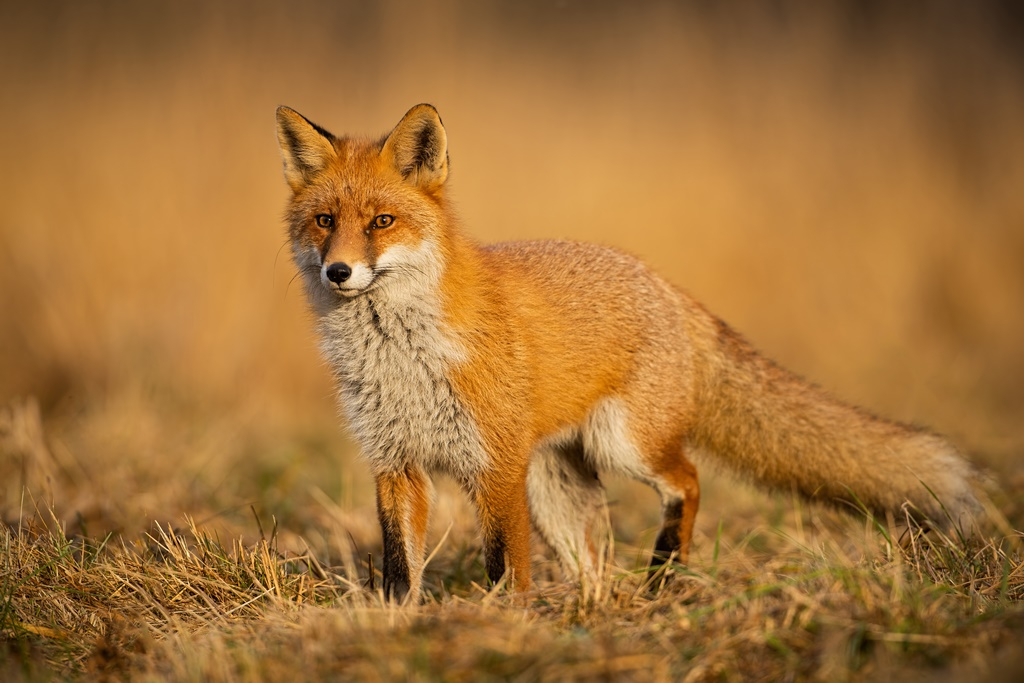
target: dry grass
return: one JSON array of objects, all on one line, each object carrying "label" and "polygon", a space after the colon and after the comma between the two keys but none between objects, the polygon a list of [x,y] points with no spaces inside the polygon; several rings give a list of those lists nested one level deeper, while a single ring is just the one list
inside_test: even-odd
[{"label": "dry grass", "polygon": [[[1009,2],[936,3],[906,9],[899,3],[465,3],[140,3],[114,1],[0,4],[0,188],[0,678],[174,680],[325,679],[951,680],[1021,676],[1024,664],[1011,646],[1024,635],[1020,533],[1024,522],[1024,127],[1021,21]],[[653,540],[658,502],[644,488],[612,482],[616,569],[599,587],[560,584],[543,547],[535,549],[539,591],[522,600],[485,590],[472,511],[451,487],[441,486],[432,526],[427,605],[396,611],[366,590],[369,554],[380,555],[371,487],[352,443],[337,429],[330,391],[282,245],[284,189],[273,131],[273,107],[288,103],[336,132],[382,132],[419,100],[437,104],[450,134],[454,194],[467,228],[482,240],[564,237],[608,242],[632,250],[691,291],[774,358],[872,410],[947,432],[992,476],[993,521],[972,541],[900,535],[891,528],[759,493],[702,469],[704,494],[692,566],[652,594],[637,571]]]},{"label": "dry grass", "polygon": [[[275,534],[248,545],[236,540],[227,547],[190,521],[185,532],[161,528],[137,539],[68,537],[55,521],[3,528],[0,627],[8,640],[0,667],[10,680],[45,680],[51,675],[134,680],[432,680],[794,680],[869,680],[947,670],[962,678],[993,674],[1024,628],[1024,566],[1018,533],[1011,539],[962,542],[909,532],[894,546],[887,531],[858,533],[856,543],[827,529],[814,515],[805,515],[796,539],[785,527],[755,529],[732,546],[720,535],[709,562],[652,577],[643,572],[618,570],[598,586],[546,583],[528,596],[513,596],[462,583],[463,568],[446,561],[432,571],[427,604],[415,609],[395,608],[367,589],[367,573],[354,564],[326,567],[312,554],[282,553]],[[463,546],[455,555],[474,553]]]}]

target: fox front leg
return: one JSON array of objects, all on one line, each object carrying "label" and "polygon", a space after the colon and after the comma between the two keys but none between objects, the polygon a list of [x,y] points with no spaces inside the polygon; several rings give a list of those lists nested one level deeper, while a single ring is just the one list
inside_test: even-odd
[{"label": "fox front leg", "polygon": [[526,474],[525,470],[517,473],[506,473],[503,477],[486,476],[481,479],[475,497],[484,544],[485,563],[488,579],[497,584],[508,571],[510,583],[516,591],[529,590],[531,583],[530,560],[530,523],[527,499]]},{"label": "fox front leg", "polygon": [[382,530],[383,544],[383,590],[386,598],[396,602],[410,601],[415,602],[419,599],[425,554],[425,541],[432,487],[430,480],[422,470],[412,467],[407,467],[401,471],[377,474],[376,481],[378,515]]}]

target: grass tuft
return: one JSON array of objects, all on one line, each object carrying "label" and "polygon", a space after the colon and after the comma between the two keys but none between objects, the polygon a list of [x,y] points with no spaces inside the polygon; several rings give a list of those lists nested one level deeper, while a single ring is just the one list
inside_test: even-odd
[{"label": "grass tuft", "polygon": [[247,544],[236,538],[226,545],[188,517],[182,529],[161,525],[133,539],[69,537],[61,524],[34,518],[1,528],[0,628],[6,643],[0,664],[11,680],[46,680],[48,676],[229,681],[283,676],[312,681],[334,676],[383,680],[476,680],[543,679],[703,680],[711,678],[870,680],[880,672],[957,666],[983,672],[990,656],[1019,635],[1024,611],[1024,564],[1019,551],[1021,538],[980,538],[965,543],[915,527],[893,547],[879,530],[866,538],[852,560],[849,539],[818,531],[812,543],[798,543],[776,533],[771,552],[753,552],[747,545],[727,546],[720,524],[710,572],[668,564],[654,587],[645,572],[617,567],[601,586],[546,582],[524,598],[463,583],[459,575],[433,575],[432,596],[419,608],[389,606],[342,567],[331,567],[318,557],[281,552],[275,533]]}]

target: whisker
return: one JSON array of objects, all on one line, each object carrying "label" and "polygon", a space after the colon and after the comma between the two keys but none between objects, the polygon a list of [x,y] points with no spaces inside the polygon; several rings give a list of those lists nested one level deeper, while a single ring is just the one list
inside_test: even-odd
[{"label": "whisker", "polygon": [[298,269],[288,282],[285,294],[289,292],[292,284],[297,278],[306,273],[313,274],[319,274],[320,267],[312,264],[307,264]]},{"label": "whisker", "polygon": [[286,238],[281,245],[275,254],[275,257],[272,268],[272,273],[271,286],[276,285],[276,275],[279,258],[281,253],[284,249],[290,243],[290,239]]},{"label": "whisker", "polygon": [[373,272],[377,275],[396,273],[405,274],[414,274],[425,275],[426,271],[422,268],[409,264],[388,264],[390,265],[375,267]]},{"label": "whisker", "polygon": [[285,238],[275,255],[274,265],[275,273],[280,254],[284,249],[284,248],[288,246],[290,242],[290,238]]}]

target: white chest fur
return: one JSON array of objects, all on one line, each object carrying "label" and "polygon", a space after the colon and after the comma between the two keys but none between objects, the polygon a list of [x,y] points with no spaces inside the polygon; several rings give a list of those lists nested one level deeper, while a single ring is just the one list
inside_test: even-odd
[{"label": "white chest fur", "polygon": [[391,298],[366,295],[345,301],[320,320],[321,348],[335,375],[341,406],[374,471],[393,471],[414,463],[430,471],[440,471],[468,484],[488,461],[477,426],[455,395],[447,375],[465,354],[444,332],[435,296]]}]

